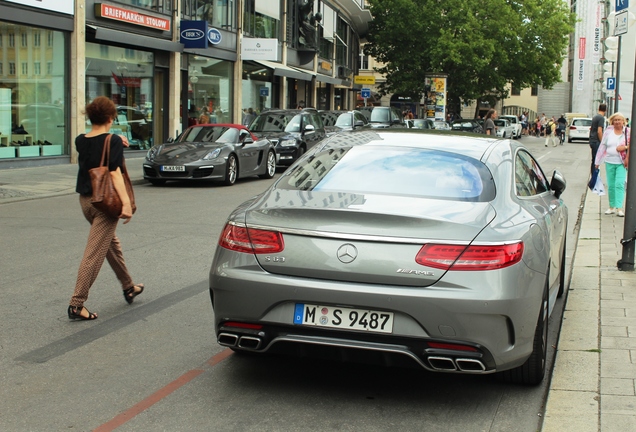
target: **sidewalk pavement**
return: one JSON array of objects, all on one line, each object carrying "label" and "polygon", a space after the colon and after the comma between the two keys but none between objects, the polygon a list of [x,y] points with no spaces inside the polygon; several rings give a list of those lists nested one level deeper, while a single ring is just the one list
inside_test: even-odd
[{"label": "sidewalk pavement", "polygon": [[588,190],[585,201],[570,283],[558,344],[553,374],[548,395],[542,432],[599,432],[636,431],[636,272],[618,270],[617,262],[622,256],[622,244],[624,219],[613,215],[603,215],[608,203],[607,195],[600,197]]},{"label": "sidewalk pavement", "polygon": [[[617,262],[621,257],[624,218],[603,214],[608,202],[606,196],[600,197],[588,190],[585,201],[570,283],[544,417],[542,432],[597,432],[636,431],[636,272],[622,272],[617,269]],[[65,164],[31,168],[0,169],[0,205],[6,203],[75,193],[77,165]],[[133,184],[144,183],[142,169],[143,157],[130,157],[125,160]]]}]

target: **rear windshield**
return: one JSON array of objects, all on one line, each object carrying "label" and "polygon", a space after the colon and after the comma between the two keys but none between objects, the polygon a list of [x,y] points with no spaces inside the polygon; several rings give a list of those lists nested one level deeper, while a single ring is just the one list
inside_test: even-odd
[{"label": "rear windshield", "polygon": [[347,148],[328,148],[306,158],[293,168],[287,171],[276,184],[276,188],[292,190],[352,193],[357,194],[379,194],[467,201],[490,201],[494,198],[495,188],[490,171],[480,161],[454,153],[416,148],[380,146],[356,146]]},{"label": "rear windshield", "polygon": [[592,120],[590,119],[574,119],[572,125],[575,126],[591,126]]}]

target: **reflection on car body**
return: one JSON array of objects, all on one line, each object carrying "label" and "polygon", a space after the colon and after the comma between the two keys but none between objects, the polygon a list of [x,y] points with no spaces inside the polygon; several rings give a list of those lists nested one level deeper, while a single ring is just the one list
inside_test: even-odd
[{"label": "reflection on car body", "polygon": [[238,207],[230,216],[217,244],[209,280],[218,343],[237,351],[303,353],[347,352],[343,357],[381,358],[392,364],[412,363],[431,371],[474,373],[499,373],[509,381],[536,385],[543,379],[545,368],[548,317],[564,288],[567,209],[560,197],[566,181],[556,170],[550,182],[528,150],[516,142],[450,133],[393,129],[377,129],[333,135],[312,149],[286,171],[269,189]]}]

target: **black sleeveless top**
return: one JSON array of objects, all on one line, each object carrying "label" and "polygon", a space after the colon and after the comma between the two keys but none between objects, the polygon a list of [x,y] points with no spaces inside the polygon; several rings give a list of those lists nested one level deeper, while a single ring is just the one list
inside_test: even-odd
[{"label": "black sleeveless top", "polygon": [[[106,138],[109,134],[105,133],[92,137],[88,137],[84,134],[79,135],[75,140],[75,144],[78,155],[78,163],[79,167],[76,187],[76,191],[82,195],[92,195],[92,188],[88,171],[93,168],[98,167],[101,163],[103,147]],[[123,161],[124,157],[123,152],[124,147],[121,138],[117,135],[113,134],[111,138],[110,158],[108,166],[110,171],[115,171],[118,167],[123,171]]]}]

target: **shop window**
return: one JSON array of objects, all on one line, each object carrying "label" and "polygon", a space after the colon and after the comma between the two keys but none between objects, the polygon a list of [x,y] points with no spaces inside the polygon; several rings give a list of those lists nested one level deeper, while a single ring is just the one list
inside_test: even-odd
[{"label": "shop window", "polygon": [[[86,104],[98,96],[105,96],[111,98],[117,107],[118,115],[110,132],[127,136],[131,150],[147,149],[152,146],[153,140],[154,61],[153,53],[144,51],[110,46],[105,57],[100,44],[86,43]],[[87,130],[91,127],[87,122]]]},{"label": "shop window", "polygon": [[[182,0],[181,5],[182,19],[197,20],[202,20],[207,21],[210,26],[230,30],[236,30],[236,14],[237,0],[226,0],[222,1],[214,0]],[[275,1],[271,1],[259,0],[260,3],[278,3]]]},{"label": "shop window", "polygon": [[102,57],[107,58],[109,53],[109,47],[106,45],[100,45],[100,53]]},{"label": "shop window", "polygon": [[190,56],[188,71],[188,98],[187,102],[189,125],[196,124],[204,107],[209,114],[209,122],[214,123],[233,123],[233,99],[232,95],[233,83],[233,62],[199,56]]},{"label": "shop window", "polygon": [[[8,66],[6,71],[0,68],[0,73],[9,72],[9,79],[0,78],[0,119],[0,134],[5,138],[0,145],[1,158],[19,158],[63,155],[69,152],[68,125],[68,117],[65,110],[65,98],[68,93],[67,75],[68,61],[66,48],[68,35],[58,31],[50,31],[54,38],[58,38],[60,42],[54,44],[50,47],[42,48],[40,35],[46,30],[4,23],[3,28],[4,34],[13,35],[10,39],[14,45],[16,31],[20,29],[19,34],[21,46],[26,44],[25,49],[17,49],[5,50],[3,60]],[[41,69],[42,59],[54,59],[59,66],[44,73]]]},{"label": "shop window", "polygon": [[150,10],[161,13],[169,14],[171,10],[172,4],[172,0],[118,0],[118,2],[129,5]]}]

